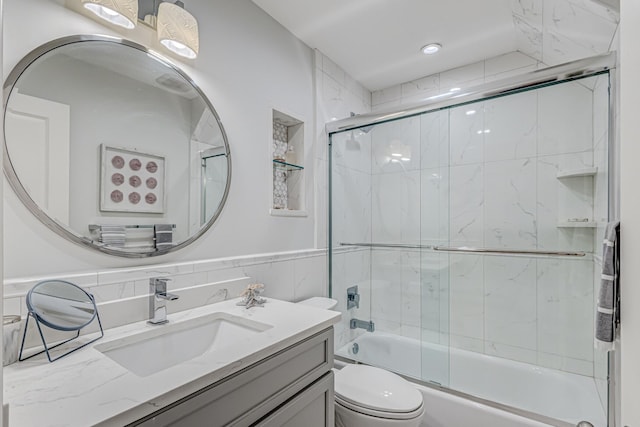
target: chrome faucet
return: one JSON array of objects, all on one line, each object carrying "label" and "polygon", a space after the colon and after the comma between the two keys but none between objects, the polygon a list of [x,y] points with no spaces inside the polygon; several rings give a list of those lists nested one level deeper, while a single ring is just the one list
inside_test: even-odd
[{"label": "chrome faucet", "polygon": [[375,328],[375,325],[373,321],[365,321],[353,318],[350,321],[350,329],[356,329],[360,328],[364,329],[369,332],[374,332]]},{"label": "chrome faucet", "polygon": [[167,293],[167,282],[171,280],[167,278],[151,278],[150,281],[149,310],[149,318],[148,323],[155,325],[163,324],[168,322],[167,317],[166,300],[176,300],[180,297],[173,294]]}]

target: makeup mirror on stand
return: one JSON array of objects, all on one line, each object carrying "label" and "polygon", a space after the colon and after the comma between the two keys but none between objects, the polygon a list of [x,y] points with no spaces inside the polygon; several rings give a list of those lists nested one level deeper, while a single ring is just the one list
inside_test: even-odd
[{"label": "makeup mirror on stand", "polygon": [[[19,362],[46,352],[48,360],[52,362],[92,343],[103,337],[104,333],[93,296],[75,284],[60,280],[48,280],[37,284],[27,293],[26,302],[29,313],[25,325],[19,357]],[[51,357],[50,351],[79,337],[80,330],[92,323],[97,318],[100,330],[100,336],[70,350],[55,358]],[[23,358],[23,353],[30,317],[34,320],[41,338],[44,350]],[[58,331],[75,332],[75,336],[52,346],[48,345],[43,332],[43,326]]]}]

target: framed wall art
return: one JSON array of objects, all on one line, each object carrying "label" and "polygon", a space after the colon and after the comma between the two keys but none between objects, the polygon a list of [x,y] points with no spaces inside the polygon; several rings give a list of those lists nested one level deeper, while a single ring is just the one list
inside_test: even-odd
[{"label": "framed wall art", "polygon": [[101,144],[101,186],[100,210],[106,212],[157,213],[164,213],[165,199],[165,157],[123,148],[111,147]]}]

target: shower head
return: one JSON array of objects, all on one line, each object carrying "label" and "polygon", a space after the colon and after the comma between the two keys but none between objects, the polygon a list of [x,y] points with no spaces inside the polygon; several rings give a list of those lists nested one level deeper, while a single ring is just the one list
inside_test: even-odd
[{"label": "shower head", "polygon": [[357,139],[356,141],[353,130],[351,130],[349,138],[345,141],[345,146],[346,150],[353,151],[359,151],[360,149],[360,143]]},{"label": "shower head", "polygon": [[[368,125],[357,129],[359,130],[366,134],[367,133],[375,126],[373,125]],[[358,115],[359,114],[353,113],[355,112],[350,112],[350,117],[354,117]],[[353,130],[352,133],[353,135]]]}]

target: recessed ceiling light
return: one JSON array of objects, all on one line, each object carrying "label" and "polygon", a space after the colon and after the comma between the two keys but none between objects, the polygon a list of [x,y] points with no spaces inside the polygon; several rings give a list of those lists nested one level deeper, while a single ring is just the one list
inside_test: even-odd
[{"label": "recessed ceiling light", "polygon": [[421,50],[424,54],[429,55],[437,53],[442,47],[440,44],[436,43],[431,43],[422,47]]},{"label": "recessed ceiling light", "polygon": [[466,115],[474,115],[476,112],[476,110],[468,110],[467,112],[466,110]]}]

